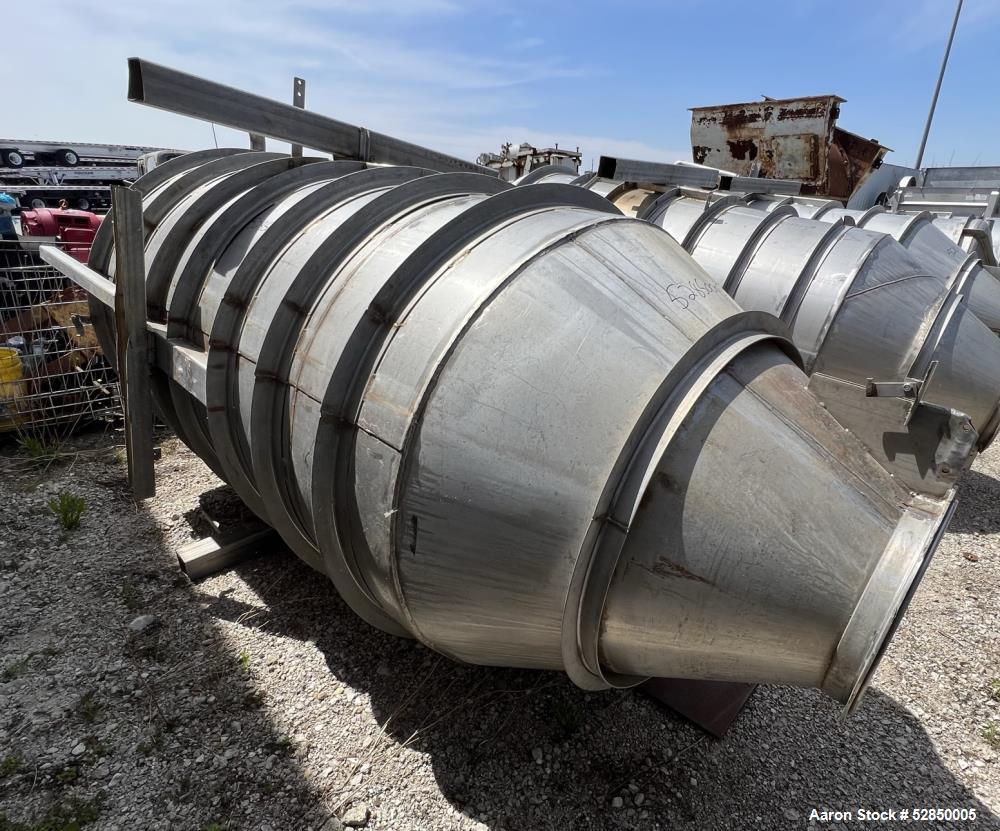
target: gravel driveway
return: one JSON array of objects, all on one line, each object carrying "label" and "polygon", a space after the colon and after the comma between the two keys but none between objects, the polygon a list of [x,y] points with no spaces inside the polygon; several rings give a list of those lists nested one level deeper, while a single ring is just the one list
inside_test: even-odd
[{"label": "gravel driveway", "polygon": [[[0,491],[4,524],[0,545],[0,831],[243,829],[339,829],[343,823],[374,829],[805,829],[812,810],[851,810],[851,821],[814,823],[823,828],[916,827],[1000,828],[1000,447],[980,459],[962,484],[961,505],[861,709],[846,725],[838,720],[838,706],[812,690],[760,687],[726,738],[718,741],[638,693],[585,693],[558,674],[460,666],[416,644],[376,632],[350,613],[326,580],[280,550],[194,585],[179,572],[174,555],[178,547],[209,530],[200,506],[233,522],[242,511],[234,497],[185,447],[163,434],[157,497],[137,507],[127,490],[118,433],[90,432],[73,439],[54,460],[31,459],[12,440],[0,449]],[[917,808],[976,809],[976,822],[858,821],[858,811]],[[47,503],[63,491],[84,498],[80,527],[64,531]]]}]

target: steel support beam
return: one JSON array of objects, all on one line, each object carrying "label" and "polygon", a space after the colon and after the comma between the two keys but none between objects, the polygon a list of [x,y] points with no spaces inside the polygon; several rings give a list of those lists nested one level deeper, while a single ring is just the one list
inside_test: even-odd
[{"label": "steel support beam", "polygon": [[326,152],[337,158],[424,167],[443,172],[470,171],[496,176],[498,171],[389,136],[153,63],[140,58],[130,58],[128,99],[134,102]]},{"label": "steel support beam", "polygon": [[148,337],[146,327],[146,284],[142,198],[140,192],[127,187],[114,187],[112,191],[116,268],[115,299],[114,307],[117,337],[117,359],[121,396],[124,406],[128,477],[135,498],[139,500],[155,496],[155,478],[153,466],[153,423],[148,363]]},{"label": "steel support beam", "polygon": [[657,162],[601,156],[599,162],[597,175],[603,178],[647,184],[712,188],[718,188],[721,176],[718,170],[690,165]]}]

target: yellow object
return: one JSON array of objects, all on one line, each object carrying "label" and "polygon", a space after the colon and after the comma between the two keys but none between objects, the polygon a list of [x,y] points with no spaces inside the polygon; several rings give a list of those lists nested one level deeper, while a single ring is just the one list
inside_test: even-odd
[{"label": "yellow object", "polygon": [[26,385],[23,379],[21,356],[17,349],[2,347],[0,351],[0,430],[14,429],[21,421],[19,414],[21,400],[26,394]]}]

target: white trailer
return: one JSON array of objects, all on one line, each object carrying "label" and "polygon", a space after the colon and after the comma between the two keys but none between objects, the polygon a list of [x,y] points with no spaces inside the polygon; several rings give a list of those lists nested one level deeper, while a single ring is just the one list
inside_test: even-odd
[{"label": "white trailer", "polygon": [[44,165],[55,165],[73,167],[82,164],[101,165],[112,164],[133,163],[144,154],[165,149],[153,147],[110,144],[84,143],[72,141],[40,141],[0,138],[0,165],[9,168],[21,168],[27,164]]}]

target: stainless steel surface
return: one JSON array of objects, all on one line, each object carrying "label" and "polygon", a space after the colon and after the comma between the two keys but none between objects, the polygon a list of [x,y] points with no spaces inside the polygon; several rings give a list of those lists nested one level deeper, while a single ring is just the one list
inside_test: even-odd
[{"label": "stainless steel surface", "polygon": [[[982,268],[955,265],[959,255],[937,256],[937,266],[925,266],[888,235],[854,226],[855,216],[832,203],[799,198],[778,199],[675,189],[646,205],[640,216],[667,230],[745,308],[771,312],[788,324],[811,377],[810,386],[840,422],[861,437],[876,458],[910,487],[925,493],[943,494],[996,432],[1000,394],[1000,341],[971,312],[963,293],[991,315],[996,303],[996,279]],[[955,412],[965,415],[977,441],[954,443],[950,423]],[[934,230],[925,216],[894,229],[903,238],[919,229],[923,241]],[[875,209],[856,218],[862,222],[898,223]],[[877,393],[880,383],[910,390],[896,397]],[[819,220],[800,218],[798,210]]]},{"label": "stainless steel surface", "polygon": [[57,247],[53,244],[40,245],[38,251],[42,260],[56,268],[103,305],[113,308],[115,300],[115,284],[99,273],[94,271]]},{"label": "stainless steel surface", "polygon": [[967,250],[977,252],[985,265],[996,265],[1000,257],[1000,178],[995,167],[980,168],[948,168],[923,170],[917,176],[903,178],[889,200],[891,210],[901,213],[917,213],[928,211],[935,215],[934,222],[958,244]]},{"label": "stainless steel surface", "polygon": [[[606,200],[580,187],[544,183],[519,188],[475,174],[275,159],[271,153],[209,154],[136,183],[146,205],[150,332],[184,359],[161,358],[151,371],[163,414],[305,561],[329,576],[350,606],[368,622],[467,662],[564,670],[585,689],[633,685],[650,674],[815,684],[852,708],[856,703],[948,518],[952,491],[935,500],[913,494],[890,476],[809,392],[784,329],[772,315],[742,311],[662,229],[625,217]],[[106,238],[89,265],[106,275],[113,252]]]},{"label": "stainless steel surface", "polygon": [[831,223],[846,220],[869,230],[890,235],[904,246],[927,273],[939,278],[951,292],[963,295],[971,311],[992,330],[1000,335],[1000,282],[984,268],[979,256],[956,243],[966,232],[966,224],[961,220],[950,220],[956,225],[957,239],[953,241],[930,212],[905,214],[891,213],[879,206],[864,210],[845,209],[839,202],[799,197],[787,199],[773,199],[752,194],[745,197],[748,205],[770,211],[785,205],[791,206],[799,216]]},{"label": "stainless steel surface", "polygon": [[653,162],[605,156],[600,156],[597,174],[603,178],[649,185],[663,185],[718,188],[723,173],[717,169],[701,166]]},{"label": "stainless steel surface", "polygon": [[569,184],[574,182],[581,176],[573,169],[565,166],[548,164],[535,167],[529,172],[513,180],[512,184],[517,185],[533,184],[543,182]]},{"label": "stainless steel surface", "polygon": [[386,135],[210,81],[138,58],[130,58],[128,96],[131,101],[334,154],[335,157],[393,164],[417,164],[439,171],[473,171],[489,175],[496,175],[488,168]]}]

